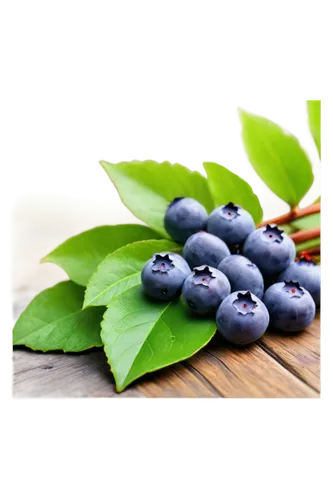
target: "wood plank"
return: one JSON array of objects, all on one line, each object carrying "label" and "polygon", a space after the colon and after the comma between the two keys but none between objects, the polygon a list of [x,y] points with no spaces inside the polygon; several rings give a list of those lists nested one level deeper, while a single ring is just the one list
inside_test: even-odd
[{"label": "wood plank", "polygon": [[208,379],[215,388],[219,392],[225,397],[231,398],[315,398],[320,396],[317,392],[291,373],[258,345],[242,348],[233,347],[225,345],[221,346],[217,337],[208,347],[187,362],[198,370],[204,377]]},{"label": "wood plank", "polygon": [[155,398],[160,397],[178,397],[193,398],[202,397],[207,398],[221,396],[201,375],[181,364],[148,375],[122,393],[116,393],[113,379],[103,351],[92,351],[80,354],[60,353],[39,353],[31,352],[23,348],[15,348],[13,355],[14,371],[13,396],[18,397],[149,397]]},{"label": "wood plank", "polygon": [[146,376],[120,394],[115,393],[114,382],[103,352],[99,351],[80,354],[72,354],[54,353],[50,354],[34,353],[20,349],[14,351],[14,381],[13,392],[16,397],[160,397],[208,398],[222,396],[229,398],[280,398],[297,397],[306,398],[319,397],[318,393],[296,377],[257,345],[241,349],[215,345],[213,341],[207,348],[185,362]]},{"label": "wood plank", "polygon": [[112,374],[111,374],[103,351],[86,352],[81,354],[59,353],[38,353],[19,348],[15,348],[13,355],[14,366],[13,381],[13,397],[120,397],[143,397],[141,393],[134,388],[130,388],[126,392],[119,395],[115,391]]},{"label": "wood plank", "polygon": [[262,348],[290,371],[304,381],[311,387],[320,393],[320,315],[318,311],[312,324],[302,332],[292,335],[287,335],[276,332],[267,332],[262,339],[258,343]]}]

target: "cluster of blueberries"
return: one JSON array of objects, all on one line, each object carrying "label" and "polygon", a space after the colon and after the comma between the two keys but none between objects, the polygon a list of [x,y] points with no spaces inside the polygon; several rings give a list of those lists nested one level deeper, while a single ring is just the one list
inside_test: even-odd
[{"label": "cluster of blueberries", "polygon": [[244,345],[256,341],[264,334],[269,324],[274,328],[287,332],[297,332],[308,326],[314,318],[316,309],[320,304],[320,267],[310,260],[303,257],[295,263],[296,249],[293,241],[284,231],[275,225],[268,225],[257,230],[252,217],[247,211],[231,202],[214,210],[209,216],[203,206],[196,200],[189,198],[175,198],[167,209],[164,221],[165,229],[174,240],[184,245],[182,256],[171,252],[156,253],[145,265],[141,274],[143,289],[151,298],[169,301],[181,294],[184,301],[195,314],[202,315],[216,314],[217,328],[224,338],[235,344]]}]

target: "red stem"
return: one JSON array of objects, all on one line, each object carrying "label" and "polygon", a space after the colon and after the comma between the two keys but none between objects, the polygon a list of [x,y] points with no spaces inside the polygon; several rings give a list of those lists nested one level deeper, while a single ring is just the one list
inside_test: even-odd
[{"label": "red stem", "polygon": [[274,224],[278,225],[285,224],[296,219],[312,214],[317,213],[321,211],[321,203],[315,203],[317,204],[310,205],[306,207],[301,209],[297,207],[293,209],[288,213],[270,220],[262,222],[256,226],[259,228],[264,226],[268,224]]},{"label": "red stem", "polygon": [[305,254],[309,256],[316,255],[320,255],[321,251],[321,247],[319,246],[317,246],[306,250],[304,250],[300,252],[299,253],[300,256],[304,254],[305,256]]},{"label": "red stem", "polygon": [[320,236],[321,231],[320,227],[316,228],[301,230],[295,233],[289,235],[289,236],[294,242],[296,244],[312,239],[316,238]]}]

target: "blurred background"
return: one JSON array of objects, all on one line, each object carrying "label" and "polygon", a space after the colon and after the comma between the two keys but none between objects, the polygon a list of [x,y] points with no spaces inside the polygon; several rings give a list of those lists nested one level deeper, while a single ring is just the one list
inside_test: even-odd
[{"label": "blurred background", "polygon": [[18,196],[12,205],[10,212],[10,287],[12,300],[23,301],[37,291],[45,287],[67,279],[66,274],[54,264],[48,263],[39,263],[40,259],[65,239],[87,229],[105,224],[119,224],[138,221],[120,202],[93,202],[77,198],[68,194],[29,193]]}]

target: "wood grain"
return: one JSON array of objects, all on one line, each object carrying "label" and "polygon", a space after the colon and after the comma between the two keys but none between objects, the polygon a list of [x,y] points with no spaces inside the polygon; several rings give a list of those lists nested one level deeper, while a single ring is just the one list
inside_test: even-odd
[{"label": "wood grain", "polygon": [[[75,354],[53,353],[37,353],[21,347],[15,348],[13,354],[13,397],[106,397],[121,398],[125,397],[146,398],[318,398],[320,394],[320,317],[319,312],[313,322],[305,331],[295,335],[285,335],[274,332],[267,332],[262,339],[250,347],[237,348],[225,343],[217,334],[205,349],[188,360],[143,377],[120,394],[116,393],[113,378],[106,360],[103,350],[94,349],[88,352]],[[58,281],[66,279],[64,272],[51,264],[38,265],[38,259],[67,237],[61,233],[61,222],[55,213],[52,222],[52,230],[41,234],[39,221],[29,219],[29,228],[20,226],[20,217],[16,222],[13,245],[14,249],[13,257],[14,265],[20,264],[14,273],[13,289],[13,315],[15,320],[33,297],[43,289],[52,286]],[[79,231],[66,220],[66,233],[75,234]],[[27,223],[27,216],[25,212],[23,220]]]},{"label": "wood grain", "polygon": [[[46,353],[36,353],[23,348],[14,348],[14,375],[13,394],[17,397],[157,397],[212,398],[220,397],[231,398],[314,398],[319,397],[320,387],[320,318],[318,313],[316,319],[309,328],[296,335],[285,335],[268,331],[258,343],[246,348],[237,348],[226,343],[217,335],[203,351],[186,361],[152,374],[147,375],[120,394],[116,394],[113,378],[102,349],[80,354]],[[36,293],[36,289],[24,287],[15,292],[14,315],[16,318]]]}]

